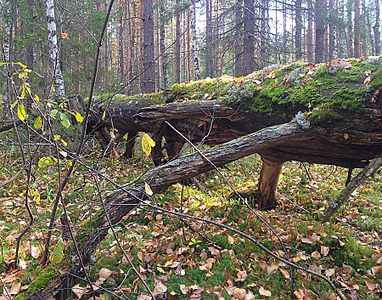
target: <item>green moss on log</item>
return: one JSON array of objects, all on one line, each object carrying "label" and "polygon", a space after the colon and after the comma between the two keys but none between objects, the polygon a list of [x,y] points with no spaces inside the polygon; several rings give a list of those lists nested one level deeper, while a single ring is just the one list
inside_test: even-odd
[{"label": "green moss on log", "polygon": [[41,272],[30,284],[27,290],[17,295],[14,299],[17,300],[25,299],[35,294],[43,289],[48,286],[52,279],[56,277],[55,271],[52,265],[49,265],[41,271]]}]

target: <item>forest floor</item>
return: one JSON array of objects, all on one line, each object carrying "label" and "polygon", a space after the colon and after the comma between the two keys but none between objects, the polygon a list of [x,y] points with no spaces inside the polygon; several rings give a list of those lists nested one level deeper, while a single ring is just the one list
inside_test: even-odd
[{"label": "forest floor", "polygon": [[[230,198],[231,190],[226,180],[239,192],[255,191],[261,163],[257,154],[229,164],[221,170],[224,179],[215,171],[199,176],[198,180],[207,189],[203,191],[194,186],[177,184],[165,191],[150,198],[151,203],[167,210],[204,218],[233,227],[254,238],[276,254],[327,277],[350,299],[378,299],[382,294],[382,170],[354,192],[349,202],[336,214],[331,223],[320,222],[329,201],[344,188],[347,170],[338,167],[306,164],[291,162],[284,165],[278,188],[279,205],[276,209],[268,211],[251,210],[239,200]],[[95,261],[88,271],[99,299],[151,299],[142,294],[147,292],[129,264],[127,256],[159,299],[337,299],[336,294],[328,284],[302,270],[290,269],[285,263],[278,261],[241,235],[213,225],[193,219],[183,219],[142,205],[114,228],[127,257],[123,254],[111,231],[94,255]],[[0,299],[9,299],[27,288],[38,273],[44,247],[44,241],[58,182],[57,172],[49,166],[33,166],[33,188],[39,191],[30,193],[30,205],[36,220],[21,241],[19,269],[13,269],[17,237],[30,221],[25,205],[26,193],[25,173],[21,173],[11,183],[0,189],[0,274]],[[97,192],[88,169],[78,166],[64,194],[74,232],[85,219],[100,209]],[[113,158],[104,158],[101,165],[100,153],[90,153],[86,162],[117,183],[129,183],[152,166],[150,160],[139,150],[137,156],[129,163]],[[22,163],[17,150],[2,148],[0,152],[0,185],[12,178],[21,169]],[[70,279],[71,288],[68,292],[68,298],[90,298],[90,287],[83,278]],[[61,225],[58,219],[53,235],[52,249],[58,244]],[[114,188],[110,183],[99,179],[99,185],[106,194]],[[273,228],[274,235],[258,217],[259,216]],[[63,214],[60,206],[57,217]],[[68,166],[62,166],[63,175]]]}]

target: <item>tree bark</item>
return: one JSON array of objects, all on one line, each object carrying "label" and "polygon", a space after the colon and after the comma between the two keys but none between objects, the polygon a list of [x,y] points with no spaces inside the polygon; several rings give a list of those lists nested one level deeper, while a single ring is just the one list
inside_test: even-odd
[{"label": "tree bark", "polygon": [[153,0],[143,0],[143,31],[144,35],[143,40],[143,66],[144,70],[142,82],[142,93],[151,93],[155,92],[155,76],[154,53],[154,31],[153,8]]},{"label": "tree bark", "polygon": [[302,23],[301,6],[302,2],[301,0],[297,0],[295,4],[296,13],[296,17],[295,36],[296,58],[296,60],[298,60],[302,59],[302,43],[301,39]]},{"label": "tree bark", "polygon": [[165,41],[166,37],[165,26],[165,0],[161,0],[160,13],[160,44],[162,61],[162,65],[163,85],[163,90],[167,90],[169,89],[168,70],[167,72],[168,63],[166,47]]},{"label": "tree bark", "polygon": [[359,57],[361,56],[360,51],[360,4],[359,0],[355,0],[354,3],[354,13],[355,11],[354,20],[354,57],[358,58]]},{"label": "tree bark", "polygon": [[248,75],[254,71],[254,53],[255,47],[254,43],[255,39],[254,37],[255,29],[255,22],[254,24],[255,16],[254,6],[252,0],[244,0],[244,36],[243,49],[244,47],[243,56],[243,75]]},{"label": "tree bark", "polygon": [[181,40],[180,42],[181,36],[181,30],[180,28],[181,24],[180,19],[181,21],[180,12],[180,1],[176,0],[176,13],[175,11],[176,17],[176,26],[175,47],[175,64],[176,78],[176,82],[179,83],[181,82]]},{"label": "tree bark", "polygon": [[375,4],[376,18],[375,25],[373,26],[374,36],[374,44],[375,42],[374,49],[374,55],[378,56],[380,55],[381,43],[379,27],[380,29],[380,4],[379,0],[375,0]]},{"label": "tree bark", "polygon": [[320,63],[324,61],[324,42],[325,38],[326,18],[326,0],[316,0],[315,5],[315,61],[316,63]]},{"label": "tree bark", "polygon": [[54,5],[54,0],[46,0],[47,23],[48,39],[48,43],[50,63],[50,72],[52,76],[55,88],[55,93],[60,102],[65,96],[65,89],[64,82],[60,66],[58,55],[57,33],[55,16]]},{"label": "tree bark", "polygon": [[196,31],[196,13],[195,0],[191,0],[190,15],[190,19],[192,38],[192,49],[193,61],[195,76],[195,80],[200,80],[201,78],[198,55],[198,47]]},{"label": "tree bark", "polygon": [[277,185],[284,161],[274,161],[263,156],[262,159],[262,166],[259,179],[258,188],[258,198],[257,200],[259,209],[266,210],[275,208],[277,203]]},{"label": "tree bark", "polygon": [[237,0],[235,4],[235,40],[236,38],[235,56],[234,77],[238,77],[242,76],[242,56],[243,52],[242,39],[242,30],[243,22],[242,17],[243,11],[242,7],[243,3],[242,0]]}]

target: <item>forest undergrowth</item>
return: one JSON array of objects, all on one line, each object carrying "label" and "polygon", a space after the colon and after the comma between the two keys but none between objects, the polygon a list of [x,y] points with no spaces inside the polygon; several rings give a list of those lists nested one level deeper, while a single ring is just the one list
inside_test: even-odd
[{"label": "forest undergrowth", "polygon": [[[302,270],[296,270],[271,257],[252,242],[233,232],[195,219],[179,217],[169,212],[175,212],[208,219],[235,228],[257,240],[273,252],[305,268],[326,276],[350,299],[378,299],[382,294],[382,229],[381,210],[382,174],[381,170],[363,186],[358,188],[349,201],[329,223],[319,222],[331,198],[336,196],[345,185],[348,170],[337,167],[289,162],[284,165],[278,188],[278,207],[269,211],[254,211],[273,228],[274,235],[244,203],[230,196],[232,191],[226,181],[215,170],[199,176],[198,180],[204,188],[189,184],[176,184],[164,192],[153,196],[148,200],[165,211],[142,205],[127,216],[114,229],[126,253],[158,299],[337,299],[337,295],[328,284]],[[22,172],[9,184],[0,190],[0,273],[0,299],[9,299],[29,288],[31,283],[38,275],[43,256],[45,236],[58,183],[57,169],[36,165],[31,166],[34,173],[30,203],[35,222],[21,241],[19,268],[13,267],[17,237],[30,221],[25,206],[25,177]],[[141,282],[133,271],[110,230],[108,235],[94,254],[94,264],[86,267],[98,299],[151,299]],[[80,164],[76,168],[71,180],[64,191],[64,197],[74,232],[91,216],[101,208],[89,168]],[[113,158],[105,158],[98,152],[89,152],[85,163],[119,184],[129,183],[153,165],[141,150],[134,158],[128,162]],[[255,191],[262,161],[256,154],[228,165],[220,171],[237,191],[247,195]],[[12,178],[20,169],[22,162],[16,149],[2,147],[0,154],[0,185]],[[90,285],[81,277],[71,277],[67,298],[91,298]],[[51,249],[68,244],[62,238],[60,217],[63,213],[61,206],[58,211]],[[100,187],[106,195],[115,188],[107,180],[100,180]],[[57,273],[61,271],[51,256],[50,262]],[[256,208],[255,199],[248,197],[248,201]],[[63,173],[68,165],[61,165]]]}]

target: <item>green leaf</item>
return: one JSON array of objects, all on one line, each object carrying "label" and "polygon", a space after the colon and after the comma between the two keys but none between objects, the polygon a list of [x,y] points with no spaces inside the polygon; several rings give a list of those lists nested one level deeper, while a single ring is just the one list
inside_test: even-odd
[{"label": "green leaf", "polygon": [[42,126],[42,121],[41,116],[38,116],[36,120],[35,121],[34,126],[37,130],[41,128]]},{"label": "green leaf", "polygon": [[12,103],[11,108],[12,109],[17,105],[18,101],[16,99],[16,101]]},{"label": "green leaf", "polygon": [[53,109],[50,113],[50,116],[53,118],[57,115],[58,111],[57,109]]},{"label": "green leaf", "polygon": [[64,251],[63,253],[64,247],[64,245],[62,237],[60,237],[58,242],[57,242],[56,246],[53,250],[50,256],[50,261],[55,264],[57,264],[61,262],[64,256]]},{"label": "green leaf", "polygon": [[17,114],[20,120],[24,121],[28,118],[27,117],[24,105],[22,104],[21,103],[18,107]]},{"label": "green leaf", "polygon": [[69,120],[69,119],[66,114],[62,113],[60,115],[61,123],[64,127],[69,128],[71,124]]}]

